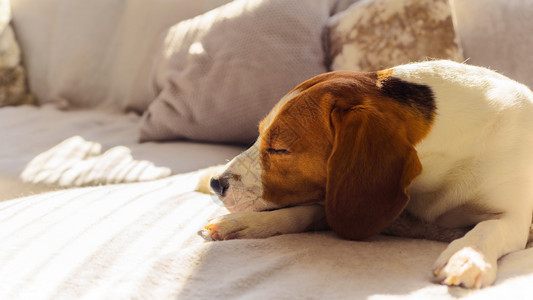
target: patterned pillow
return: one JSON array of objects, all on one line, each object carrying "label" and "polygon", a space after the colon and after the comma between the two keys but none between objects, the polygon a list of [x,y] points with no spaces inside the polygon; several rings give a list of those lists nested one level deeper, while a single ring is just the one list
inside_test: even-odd
[{"label": "patterned pillow", "polygon": [[450,4],[448,0],[370,0],[356,2],[348,9],[334,16],[328,21],[326,38],[327,60],[328,67],[333,70],[373,71],[411,62],[426,60],[430,58],[447,59],[458,61],[463,61],[462,51],[455,33]]},{"label": "patterned pillow", "polygon": [[15,38],[14,32],[10,24],[10,8],[8,0],[0,0],[0,107],[10,105],[34,104],[34,97],[28,93],[26,88],[25,71],[21,64],[21,58],[20,49]]}]

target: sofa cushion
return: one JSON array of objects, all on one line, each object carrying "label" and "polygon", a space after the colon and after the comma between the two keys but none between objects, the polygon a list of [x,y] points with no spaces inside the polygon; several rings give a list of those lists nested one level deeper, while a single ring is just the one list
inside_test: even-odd
[{"label": "sofa cushion", "polygon": [[181,22],[169,29],[153,73],[153,83],[159,93],[144,115],[141,124],[140,141],[158,141],[184,138],[204,141],[248,143],[257,137],[258,123],[281,97],[302,81],[325,71],[321,41],[322,28],[329,15],[329,0],[302,1],[298,0],[237,0],[196,18]]},{"label": "sofa cushion", "polygon": [[66,108],[100,108],[113,111],[122,110],[128,105],[128,97],[131,93],[132,86],[138,73],[143,72],[142,64],[146,56],[151,54],[150,47],[167,28],[178,21],[191,18],[231,0],[196,0],[192,1],[170,0],[137,1],[115,0],[18,0],[12,1],[13,21],[21,46],[24,60],[28,71],[29,85],[41,104],[52,104],[57,107]]},{"label": "sofa cushion", "polygon": [[[137,134],[137,126],[141,117],[136,114],[109,113],[94,110],[64,111],[48,106],[19,106],[0,108],[0,136],[2,140],[0,147],[0,200],[5,199],[6,195],[14,195],[10,186],[4,186],[7,190],[2,189],[3,178],[17,179],[22,177],[26,181],[70,186],[103,183],[75,177],[71,184],[67,180],[70,175],[91,177],[99,173],[103,176],[114,176],[112,170],[102,170],[113,164],[119,167],[121,159],[132,167],[130,171],[135,172],[147,164],[138,161],[149,161],[158,166],[169,168],[174,173],[182,173],[224,163],[243,151],[244,147],[215,144],[195,143],[186,141],[171,143],[138,143]],[[93,171],[85,172],[87,167],[91,167]],[[106,179],[104,183],[115,182]],[[78,135],[82,138],[71,138]],[[93,150],[84,151],[88,147]],[[133,158],[136,162],[129,160]]]},{"label": "sofa cushion", "polygon": [[21,64],[20,48],[17,41],[13,30],[10,24],[11,18],[10,0],[0,0],[0,107],[8,105],[33,104],[34,100],[31,94],[27,92],[25,70]]},{"label": "sofa cushion", "polygon": [[462,61],[462,52],[455,34],[450,5],[448,0],[372,0],[356,2],[348,9],[332,17],[328,22],[327,52],[330,59],[329,63],[331,70],[338,70],[373,71],[411,62],[425,60],[429,58],[450,59],[457,61]]}]

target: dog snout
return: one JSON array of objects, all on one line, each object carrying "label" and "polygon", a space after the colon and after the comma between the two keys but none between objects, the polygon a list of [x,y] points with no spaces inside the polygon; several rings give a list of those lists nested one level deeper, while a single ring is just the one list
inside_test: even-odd
[{"label": "dog snout", "polygon": [[229,182],[227,178],[223,177],[212,177],[210,181],[210,185],[212,189],[216,194],[220,196],[224,196],[226,191],[229,187]]}]

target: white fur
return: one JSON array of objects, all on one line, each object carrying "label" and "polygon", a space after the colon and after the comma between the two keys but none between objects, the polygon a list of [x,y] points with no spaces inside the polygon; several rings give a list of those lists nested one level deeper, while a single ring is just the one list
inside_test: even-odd
[{"label": "white fur", "polygon": [[[408,81],[429,86],[434,93],[437,107],[435,121],[428,135],[415,147],[424,170],[410,188],[411,199],[407,208],[409,212],[429,222],[451,228],[472,225],[476,226],[463,237],[451,243],[436,261],[433,272],[437,280],[450,285],[462,285],[468,287],[478,287],[490,285],[496,277],[497,261],[502,255],[524,248],[527,241],[532,218],[533,204],[533,93],[525,86],[487,69],[446,61],[433,61],[400,66],[393,69],[392,76]],[[226,232],[233,232],[228,227],[239,227],[254,228],[244,237],[264,237],[273,232],[282,233],[294,232],[295,225],[310,220],[309,216],[320,216],[321,206],[309,206],[303,214],[293,213],[289,217],[296,219],[291,222],[282,221],[287,217],[284,213],[270,213],[264,215],[269,221],[255,222],[255,218],[238,217],[232,219],[232,225],[225,224],[224,219],[214,221]],[[258,187],[255,192],[261,191],[260,180],[249,185]],[[252,159],[252,164],[258,164],[258,159]],[[273,228],[261,228],[265,224]],[[281,101],[285,104],[289,99]]]},{"label": "white fur", "polygon": [[[261,182],[262,171],[259,159],[259,150],[262,136],[260,136],[254,144],[247,150],[237,156],[226,165],[222,171],[220,177],[226,177],[229,181],[229,187],[224,196],[221,200],[229,211],[233,212],[246,211],[262,211],[279,207],[262,199],[263,189]],[[299,93],[298,91],[293,91],[282,98],[273,109],[273,113],[268,116],[264,121],[264,127],[268,128],[272,122],[273,118],[282,107]],[[239,174],[239,178],[234,178],[232,174]]]},{"label": "white fur", "polygon": [[[435,263],[435,276],[447,284],[477,287],[489,285],[495,280],[498,259],[504,254],[524,248],[527,241],[533,208],[533,131],[533,95],[528,88],[490,70],[446,61],[440,61],[401,66],[394,69],[393,75],[408,81],[428,85],[434,92],[438,107],[436,119],[429,135],[415,146],[424,170],[410,188],[411,198],[407,210],[427,221],[446,227],[454,227],[477,224],[466,236],[451,243]],[[466,205],[477,209],[462,209]]]},{"label": "white fur", "polygon": [[[247,150],[236,157],[225,166],[220,177],[226,177],[229,182],[229,187],[226,192],[224,197],[221,197],[221,200],[230,212],[249,211],[261,211],[277,207],[262,199],[263,189],[261,182],[261,176],[262,172],[259,161],[259,140]],[[232,176],[234,174],[238,174],[238,177]]]},{"label": "white fur", "polygon": [[241,238],[264,238],[281,234],[297,233],[309,230],[311,226],[318,223],[324,219],[325,212],[323,206],[319,205],[303,205],[288,208],[261,212],[257,212],[243,211],[221,216],[210,221],[206,228],[209,230],[203,234],[217,240]]}]

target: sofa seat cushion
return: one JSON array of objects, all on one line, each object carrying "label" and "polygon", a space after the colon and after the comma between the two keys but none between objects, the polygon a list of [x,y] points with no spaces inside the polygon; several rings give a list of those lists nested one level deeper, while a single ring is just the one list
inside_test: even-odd
[{"label": "sofa seat cushion", "polygon": [[79,136],[87,141],[94,142],[100,144],[102,153],[116,146],[123,146],[122,151],[131,151],[131,156],[136,160],[145,160],[151,162],[157,166],[170,168],[173,174],[187,172],[224,163],[242,151],[242,147],[236,146],[184,142],[162,143],[138,143],[136,134],[140,117],[135,114],[128,114],[106,113],[91,111],[80,111],[66,112],[50,107],[18,106],[20,107],[5,107],[0,109],[0,119],[2,123],[0,130],[0,136],[3,140],[0,144],[0,178],[19,178],[26,167],[34,158],[65,140],[74,136]]}]

